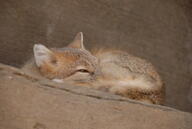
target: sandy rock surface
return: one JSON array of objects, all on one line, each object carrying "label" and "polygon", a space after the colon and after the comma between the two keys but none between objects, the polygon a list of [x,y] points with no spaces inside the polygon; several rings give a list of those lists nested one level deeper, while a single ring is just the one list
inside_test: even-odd
[{"label": "sandy rock surface", "polygon": [[63,85],[44,80],[39,80],[29,76],[18,69],[6,65],[0,64],[0,129],[192,129],[192,114],[183,112],[178,110],[162,106],[148,105],[134,101],[125,98],[94,90],[81,87],[70,86],[66,84]]}]

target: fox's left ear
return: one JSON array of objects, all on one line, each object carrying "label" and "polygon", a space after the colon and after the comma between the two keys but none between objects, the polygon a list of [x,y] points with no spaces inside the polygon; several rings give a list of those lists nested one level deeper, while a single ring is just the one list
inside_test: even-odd
[{"label": "fox's left ear", "polygon": [[71,43],[66,47],[76,48],[81,49],[85,49],[83,42],[83,34],[84,33],[81,32],[77,33],[77,34],[74,39],[72,43]]},{"label": "fox's left ear", "polygon": [[33,48],[35,61],[36,65],[39,67],[44,63],[50,61],[54,56],[52,55],[54,55],[52,51],[45,46],[41,44],[35,44]]}]

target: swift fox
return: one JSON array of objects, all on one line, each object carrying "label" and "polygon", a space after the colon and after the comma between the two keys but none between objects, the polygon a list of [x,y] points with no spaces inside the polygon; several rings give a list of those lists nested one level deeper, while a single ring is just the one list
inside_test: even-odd
[{"label": "swift fox", "polygon": [[76,85],[81,86],[89,87],[110,92],[133,99],[149,103],[158,104],[163,104],[164,100],[164,92],[165,92],[163,84],[159,75],[156,71],[152,64],[140,58],[131,55],[126,52],[121,51],[117,50],[109,50],[101,49],[93,53],[85,49],[83,42],[83,36],[82,31],[76,35],[73,41],[67,46],[63,48],[52,48],[50,49],[41,44],[35,44],[33,49],[34,53],[34,57],[29,62],[24,65],[23,69],[40,77],[44,77],[50,79],[54,81],[61,82],[65,81]]}]

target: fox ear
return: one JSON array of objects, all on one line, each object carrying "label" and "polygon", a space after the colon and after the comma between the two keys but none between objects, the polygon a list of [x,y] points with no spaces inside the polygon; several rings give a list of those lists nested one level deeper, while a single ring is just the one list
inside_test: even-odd
[{"label": "fox ear", "polygon": [[81,32],[77,33],[77,34],[74,39],[72,43],[69,44],[68,47],[81,49],[85,49],[83,42],[83,34],[84,33]]},{"label": "fox ear", "polygon": [[45,62],[49,61],[53,55],[53,52],[43,45],[41,44],[35,44],[33,48],[35,61],[36,65],[39,67]]}]

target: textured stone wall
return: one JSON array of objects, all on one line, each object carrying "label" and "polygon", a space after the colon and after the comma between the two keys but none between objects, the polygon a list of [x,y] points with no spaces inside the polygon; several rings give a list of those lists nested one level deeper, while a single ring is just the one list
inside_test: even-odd
[{"label": "textured stone wall", "polygon": [[85,38],[85,45],[89,48],[96,46],[114,47],[118,47],[136,55],[147,59],[153,63],[157,68],[166,84],[167,100],[166,105],[186,111],[192,111],[192,104],[189,100],[189,91],[191,84],[191,75],[189,61],[191,51],[188,48],[191,42],[191,34],[190,9],[190,2],[186,0],[147,0],[143,1],[137,0],[123,0],[119,1],[115,0],[99,0],[95,1],[85,0],[32,0],[22,0],[18,1],[10,0],[0,0],[0,62],[12,65],[19,66],[29,58],[32,53],[32,47],[34,43],[42,43],[50,47],[60,47],[64,46],[71,41],[76,33],[80,31],[84,32]]}]

